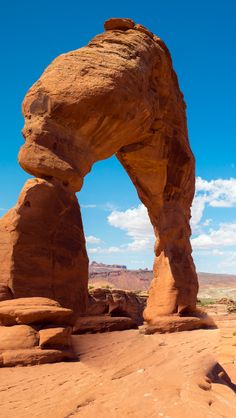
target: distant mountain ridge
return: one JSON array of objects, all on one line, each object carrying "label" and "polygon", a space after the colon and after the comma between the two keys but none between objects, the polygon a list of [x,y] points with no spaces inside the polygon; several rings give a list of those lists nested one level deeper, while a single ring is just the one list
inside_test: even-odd
[{"label": "distant mountain ridge", "polygon": [[[146,269],[130,270],[124,265],[109,265],[101,263],[91,262],[89,269],[89,284],[97,287],[100,286],[109,286],[120,289],[138,291],[146,291],[149,289],[153,274],[151,270]],[[198,273],[199,285],[199,293],[200,297],[215,298],[228,297],[236,299],[236,275],[228,274],[221,274],[200,272]]]}]

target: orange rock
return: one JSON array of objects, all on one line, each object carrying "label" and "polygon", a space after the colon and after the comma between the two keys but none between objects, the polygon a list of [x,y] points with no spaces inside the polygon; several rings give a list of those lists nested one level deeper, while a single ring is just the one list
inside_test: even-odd
[{"label": "orange rock", "polygon": [[60,327],[58,328],[51,328],[43,329],[39,331],[39,338],[40,336],[39,346],[42,348],[71,348],[71,328],[67,327],[68,328]]},{"label": "orange rock", "polygon": [[100,288],[95,289],[90,291],[88,306],[86,312],[87,315],[101,315],[106,313],[111,315],[113,317],[128,317],[133,319],[137,325],[143,324],[143,312],[146,302],[146,298],[142,298],[137,295],[133,292],[129,291],[114,289],[112,290]]},{"label": "orange rock", "polygon": [[45,298],[34,297],[30,298],[21,298],[13,299],[6,301],[0,302],[0,324],[10,326],[8,325],[23,324],[46,324],[44,323],[67,324],[72,322],[72,316],[73,312],[69,309],[63,308],[56,302],[52,300]]},{"label": "orange rock", "polygon": [[203,328],[215,328],[215,323],[211,318],[206,315],[200,316],[189,316],[183,317],[175,315],[165,315],[161,316],[157,316],[155,320],[153,320],[146,326],[144,325],[141,329],[141,333],[146,334],[153,334],[157,332],[160,333],[167,333],[185,331],[198,329]]},{"label": "orange rock", "polygon": [[[87,280],[87,258],[79,209],[73,193],[81,189],[85,175],[89,172],[95,162],[116,155],[130,177],[142,202],[147,208],[157,238],[155,250],[154,276],[145,313],[145,319],[149,322],[158,315],[167,315],[195,309],[198,287],[197,276],[191,254],[189,219],[195,184],[195,165],[188,138],[185,110],[186,106],[173,68],[169,51],[163,42],[144,28],[127,19],[112,19],[105,23],[106,32],[95,37],[86,47],[61,55],[53,61],[26,95],[23,105],[25,143],[19,154],[20,165],[29,173],[49,180],[30,180],[24,188],[17,206],[2,219],[0,230],[0,265],[3,272],[4,281],[16,296],[48,296],[60,301],[63,305],[83,310],[86,304]],[[13,267],[10,273],[10,262]]]},{"label": "orange rock", "polygon": [[134,21],[130,19],[124,18],[110,18],[109,20],[105,21],[104,26],[105,30],[123,30],[132,29],[135,25]]},{"label": "orange rock", "polygon": [[119,331],[138,328],[134,320],[128,317],[113,317],[106,315],[97,315],[95,316],[85,316],[78,318],[73,328],[73,334],[96,333],[104,332]]},{"label": "orange rock", "polygon": [[70,192],[57,181],[48,181],[41,179],[30,179],[26,183],[19,197],[17,205],[6,214],[0,221],[0,281],[9,287],[15,298],[41,296],[58,300],[63,307],[68,307],[80,312],[85,311],[87,296],[88,259],[86,251],[79,204],[75,195]]},{"label": "orange rock", "polygon": [[10,326],[6,327],[4,326],[0,326],[0,352],[6,350],[10,350],[29,349],[38,346],[39,338],[38,332],[30,326],[24,325],[20,325],[16,326]]},{"label": "orange rock", "polygon": [[75,360],[79,358],[74,353],[70,351],[56,350],[43,350],[39,349],[12,350],[8,350],[3,352],[0,358],[0,365],[3,367],[10,367],[19,365],[21,366],[41,364],[58,362],[68,360]]}]

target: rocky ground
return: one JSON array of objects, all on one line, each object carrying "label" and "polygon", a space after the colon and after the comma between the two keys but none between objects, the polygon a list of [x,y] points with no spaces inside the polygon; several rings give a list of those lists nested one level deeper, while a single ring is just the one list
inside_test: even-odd
[{"label": "rocky ground", "polygon": [[236,314],[227,314],[226,305],[219,304],[209,306],[209,312],[213,317],[218,328],[214,329],[182,332],[171,334],[142,335],[138,330],[133,330],[73,336],[74,347],[80,358],[80,362],[73,362],[1,369],[0,394],[2,418],[70,418],[74,417],[91,418],[115,418],[121,417],[144,418],[154,417],[177,418],[234,418],[236,414],[236,334]]}]

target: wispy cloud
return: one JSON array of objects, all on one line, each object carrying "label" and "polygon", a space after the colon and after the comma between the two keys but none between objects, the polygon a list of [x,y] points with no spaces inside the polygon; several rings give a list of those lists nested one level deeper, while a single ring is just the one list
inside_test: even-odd
[{"label": "wispy cloud", "polygon": [[98,206],[95,204],[81,204],[80,206],[83,208],[88,209],[92,208],[96,208]]},{"label": "wispy cloud", "polygon": [[125,248],[114,246],[110,246],[112,247],[103,247],[89,248],[88,251],[91,254],[102,254],[117,253],[126,251],[123,249]]},{"label": "wispy cloud", "polygon": [[191,225],[193,232],[197,232],[199,228],[203,215],[204,211],[207,206],[218,208],[227,208],[236,206],[236,178],[211,180],[209,181],[205,180],[200,177],[196,177],[196,191],[192,206],[192,214]]},{"label": "wispy cloud", "polygon": [[127,245],[126,250],[133,251],[141,251],[153,247],[154,243],[154,235],[153,228],[150,221],[146,208],[142,203],[136,208],[129,209],[125,211],[113,211],[107,218],[110,225],[123,230],[126,232],[127,236],[131,238],[131,242]]},{"label": "wispy cloud", "polygon": [[211,249],[219,247],[221,248],[225,247],[234,246],[236,245],[236,223],[221,223],[217,229],[211,229],[206,233],[199,234],[199,235],[191,240],[192,246],[195,249]]},{"label": "wispy cloud", "polygon": [[102,240],[99,238],[92,235],[84,237],[86,238],[86,242],[89,244],[98,244],[102,243]]}]

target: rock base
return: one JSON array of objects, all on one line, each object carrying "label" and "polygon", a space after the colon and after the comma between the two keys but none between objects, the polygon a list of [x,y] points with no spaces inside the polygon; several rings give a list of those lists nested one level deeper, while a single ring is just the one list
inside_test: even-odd
[{"label": "rock base", "polygon": [[82,317],[78,318],[74,327],[73,328],[73,334],[97,333],[105,332],[118,331],[126,330],[131,329],[138,329],[136,322],[132,318],[126,317],[113,317],[106,315],[98,315],[96,316],[90,316]]},{"label": "rock base", "polygon": [[72,328],[70,325],[73,312],[69,309],[64,308],[57,302],[48,298],[36,297],[30,298],[19,298],[0,302],[0,367],[22,366],[49,363],[72,360],[77,360],[77,356],[74,355],[72,348],[71,334]]},{"label": "rock base", "polygon": [[141,327],[140,328],[140,332],[144,334],[148,335],[156,333],[171,333],[176,332],[193,330],[207,328],[215,328],[216,326],[212,318],[207,315],[208,314],[200,313],[195,316],[180,316],[176,315],[164,316],[157,317],[154,321]]},{"label": "rock base", "polygon": [[38,348],[32,348],[34,349],[12,350],[5,351],[0,354],[0,367],[26,366],[33,365],[52,363],[63,361],[74,361],[79,358],[71,351],[62,350],[56,349],[48,349],[46,350]]}]

